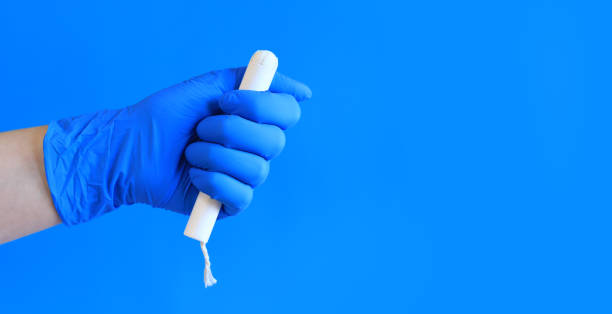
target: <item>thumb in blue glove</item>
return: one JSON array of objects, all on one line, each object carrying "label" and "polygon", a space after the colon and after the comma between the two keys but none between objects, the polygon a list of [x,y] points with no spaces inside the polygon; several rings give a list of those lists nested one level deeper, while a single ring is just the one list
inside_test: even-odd
[{"label": "thumb in blue glove", "polygon": [[312,97],[308,87],[279,73],[275,75],[269,92],[236,91],[246,68],[237,68],[211,72],[157,92],[135,105],[117,110],[109,110],[52,122],[49,126],[43,145],[48,185],[57,211],[65,224],[72,225],[87,221],[124,205],[143,203],[185,214],[190,214],[199,190],[224,204],[219,217],[237,214],[249,205],[255,187],[264,181],[268,173],[270,160],[279,154],[285,143],[284,130],[296,123],[300,116],[299,102]]}]

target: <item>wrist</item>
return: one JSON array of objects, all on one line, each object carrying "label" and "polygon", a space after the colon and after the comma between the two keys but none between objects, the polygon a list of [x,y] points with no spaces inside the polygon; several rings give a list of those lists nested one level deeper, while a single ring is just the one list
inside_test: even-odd
[{"label": "wrist", "polygon": [[122,205],[129,203],[129,199],[122,195],[124,189],[118,187],[122,183],[120,174],[114,173],[114,163],[120,161],[126,157],[111,155],[110,145],[118,145],[114,135],[117,121],[125,114],[125,109],[108,110],[55,121],[49,124],[43,143],[44,161],[44,167],[48,184],[52,199],[59,216],[66,225],[73,225],[85,222],[113,210]]}]

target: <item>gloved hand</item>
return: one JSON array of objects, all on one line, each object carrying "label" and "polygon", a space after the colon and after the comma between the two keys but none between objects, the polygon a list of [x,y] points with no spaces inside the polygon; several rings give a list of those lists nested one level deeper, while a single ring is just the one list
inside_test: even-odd
[{"label": "gloved hand", "polygon": [[43,146],[48,185],[57,211],[65,224],[72,225],[87,221],[124,205],[143,203],[185,214],[191,213],[198,191],[202,191],[223,204],[220,218],[236,214],[248,206],[252,198],[253,188],[264,181],[268,173],[270,160],[279,154],[285,143],[284,130],[296,123],[300,116],[299,101],[310,98],[311,92],[307,86],[277,73],[268,92],[241,91],[236,90],[245,71],[245,67],[211,72],[157,92],[135,105],[117,110],[109,110],[52,122],[48,127]]}]

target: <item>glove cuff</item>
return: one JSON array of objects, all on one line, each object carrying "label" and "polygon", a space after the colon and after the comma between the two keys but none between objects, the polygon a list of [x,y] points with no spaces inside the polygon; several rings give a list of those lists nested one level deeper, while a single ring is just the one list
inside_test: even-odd
[{"label": "glove cuff", "polygon": [[113,135],[117,118],[122,115],[123,110],[108,110],[99,112],[51,122],[48,127],[43,143],[45,171],[50,192],[56,209],[63,222],[67,225],[73,225],[88,221],[110,211],[126,203],[130,203],[130,199],[125,199],[125,195],[117,195],[118,187],[121,176],[114,173],[113,164],[120,162],[121,156],[112,155],[111,148]]}]

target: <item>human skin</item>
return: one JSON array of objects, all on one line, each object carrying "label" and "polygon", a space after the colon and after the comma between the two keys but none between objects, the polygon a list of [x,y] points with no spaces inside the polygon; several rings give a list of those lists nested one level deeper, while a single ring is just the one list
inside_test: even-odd
[{"label": "human skin", "polygon": [[43,141],[48,126],[40,126],[31,128],[17,130],[0,133],[0,185],[0,233],[0,244],[8,242],[51,227],[62,223],[55,209],[47,184],[44,166]]},{"label": "human skin", "polygon": [[[222,211],[228,216],[235,215],[248,206],[255,187],[263,182],[267,176],[269,160],[278,155],[284,146],[285,138],[283,131],[297,122],[300,115],[299,102],[310,98],[312,93],[307,86],[277,72],[268,92],[242,91],[235,89],[243,74],[245,68],[233,68],[209,72],[162,90],[129,107],[56,121],[45,126],[0,133],[0,244],[10,241],[64,222],[68,225],[81,223],[124,205],[142,203],[184,214],[190,213],[197,194],[200,190],[223,203]],[[117,157],[103,159],[107,155],[98,153],[103,152]],[[164,171],[164,176],[155,175],[156,171]],[[150,141],[140,141],[144,136]],[[90,134],[96,134],[95,142]]]}]

